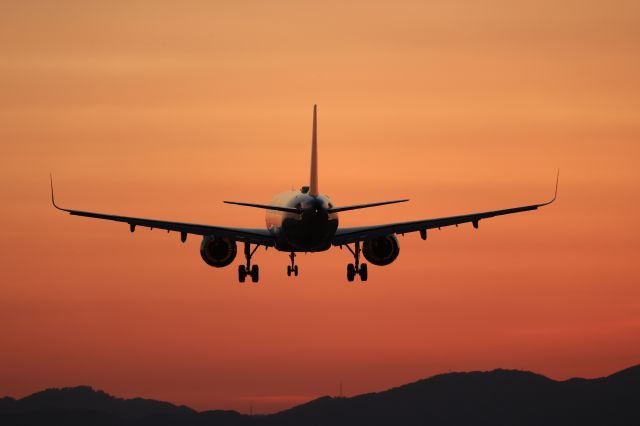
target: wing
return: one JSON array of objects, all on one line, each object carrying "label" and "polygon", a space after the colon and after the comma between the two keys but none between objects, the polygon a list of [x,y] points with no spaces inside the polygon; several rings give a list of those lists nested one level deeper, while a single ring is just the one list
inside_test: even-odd
[{"label": "wing", "polygon": [[166,221],[133,217],[115,215],[62,208],[56,205],[53,190],[53,185],[51,181],[51,188],[52,204],[59,210],[64,211],[72,215],[122,222],[129,224],[130,231],[134,232],[136,226],[161,229],[169,231],[181,232],[181,239],[184,243],[188,234],[225,237],[235,241],[247,242],[253,244],[268,246],[273,246],[275,242],[275,238],[267,229],[256,229],[224,227],[187,223]]},{"label": "wing", "polygon": [[551,200],[543,203],[499,210],[475,213],[455,216],[414,221],[359,227],[355,227],[338,229],[332,241],[333,246],[343,245],[376,237],[393,234],[402,234],[419,231],[424,240],[426,237],[426,231],[430,229],[466,223],[472,223],[475,228],[477,228],[480,220],[498,216],[528,211],[535,210],[539,208],[550,204],[554,202],[557,196],[559,174],[556,181],[556,186],[554,195]]}]

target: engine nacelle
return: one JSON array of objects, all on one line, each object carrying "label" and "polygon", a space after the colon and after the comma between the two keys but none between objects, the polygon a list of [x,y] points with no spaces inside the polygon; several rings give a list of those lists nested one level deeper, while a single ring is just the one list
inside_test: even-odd
[{"label": "engine nacelle", "polygon": [[227,238],[210,236],[207,236],[203,238],[200,249],[200,253],[203,260],[209,265],[215,267],[225,267],[232,263],[236,256],[237,252],[237,247],[236,242]]},{"label": "engine nacelle", "polygon": [[374,265],[383,266],[390,264],[396,259],[399,253],[399,244],[396,237],[393,233],[392,235],[377,237],[365,241],[363,245],[362,252],[365,258]]}]

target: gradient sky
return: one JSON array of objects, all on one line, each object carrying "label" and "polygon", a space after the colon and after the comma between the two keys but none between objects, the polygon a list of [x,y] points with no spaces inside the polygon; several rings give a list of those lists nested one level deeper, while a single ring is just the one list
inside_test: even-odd
[{"label": "gradient sky", "polygon": [[[43,388],[88,384],[120,396],[144,396],[205,408],[272,411],[337,391],[341,379],[347,395],[383,389],[449,370],[512,368],[533,370],[558,379],[606,375],[640,361],[640,4],[636,1],[385,1],[3,2],[0,17],[0,221],[0,395],[23,396]],[[414,233],[400,239],[401,255],[387,268],[371,267],[368,283],[347,284],[345,270],[351,255],[337,250],[299,257],[300,278],[286,277],[287,253],[260,250],[254,260],[261,266],[261,284],[238,285],[236,266],[215,270],[201,261],[197,236],[181,244],[177,234],[142,229],[130,235],[127,225],[67,216],[49,205],[48,173],[53,170],[61,206],[161,219],[255,227],[265,224],[262,210],[222,205],[223,198],[267,203],[275,193],[308,183],[312,104],[319,104],[320,189],[338,205],[408,197],[411,203],[341,214],[345,226],[459,214],[544,201],[552,195],[556,168],[562,169],[558,203],[542,210],[483,221],[476,232],[470,225],[433,232],[425,243]]]}]

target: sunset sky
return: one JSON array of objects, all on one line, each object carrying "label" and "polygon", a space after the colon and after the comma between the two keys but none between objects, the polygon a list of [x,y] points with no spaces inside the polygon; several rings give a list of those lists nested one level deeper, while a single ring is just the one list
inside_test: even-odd
[{"label": "sunset sky", "polygon": [[[630,1],[236,1],[3,2],[0,17],[0,221],[0,396],[21,397],[44,388],[86,384],[123,397],[144,396],[207,409],[271,412],[327,394],[336,395],[342,379],[346,395],[380,390],[450,370],[529,369],[557,379],[604,376],[640,361],[640,2]],[[300,277],[286,277],[287,253],[261,249],[254,259],[261,268],[260,285],[237,283],[237,263],[225,269],[211,268],[200,259],[198,236],[181,245],[178,234],[145,229],[130,233],[127,225],[65,215],[50,207],[48,172],[54,173],[57,201],[64,207],[151,218],[244,227],[264,227],[264,211],[221,204],[224,199],[266,203],[278,192],[308,184],[312,104],[318,103],[320,188],[337,206],[409,197],[412,202],[340,214],[341,227],[477,212],[545,201],[552,196],[556,169],[561,169],[558,203],[537,211],[482,221],[478,230],[468,225],[431,232],[426,243],[413,233],[400,238],[400,257],[387,268],[370,267],[368,283],[347,283],[345,274],[352,255],[339,249],[298,257]]]}]

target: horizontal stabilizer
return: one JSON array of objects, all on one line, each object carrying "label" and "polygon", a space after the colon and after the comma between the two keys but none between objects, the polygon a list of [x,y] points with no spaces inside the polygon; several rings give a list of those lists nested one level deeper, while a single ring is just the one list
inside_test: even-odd
[{"label": "horizontal stabilizer", "polygon": [[340,207],[334,207],[327,210],[331,213],[336,213],[344,211],[360,209],[379,206],[398,203],[405,202],[409,201],[409,199],[400,199],[402,200],[397,200],[380,202],[374,203],[355,205]]},{"label": "horizontal stabilizer", "polygon": [[250,203],[239,202],[229,201],[223,201],[224,203],[229,204],[244,206],[264,209],[268,210],[272,210],[293,213],[301,213],[301,210],[296,208],[279,206],[265,205]]}]

